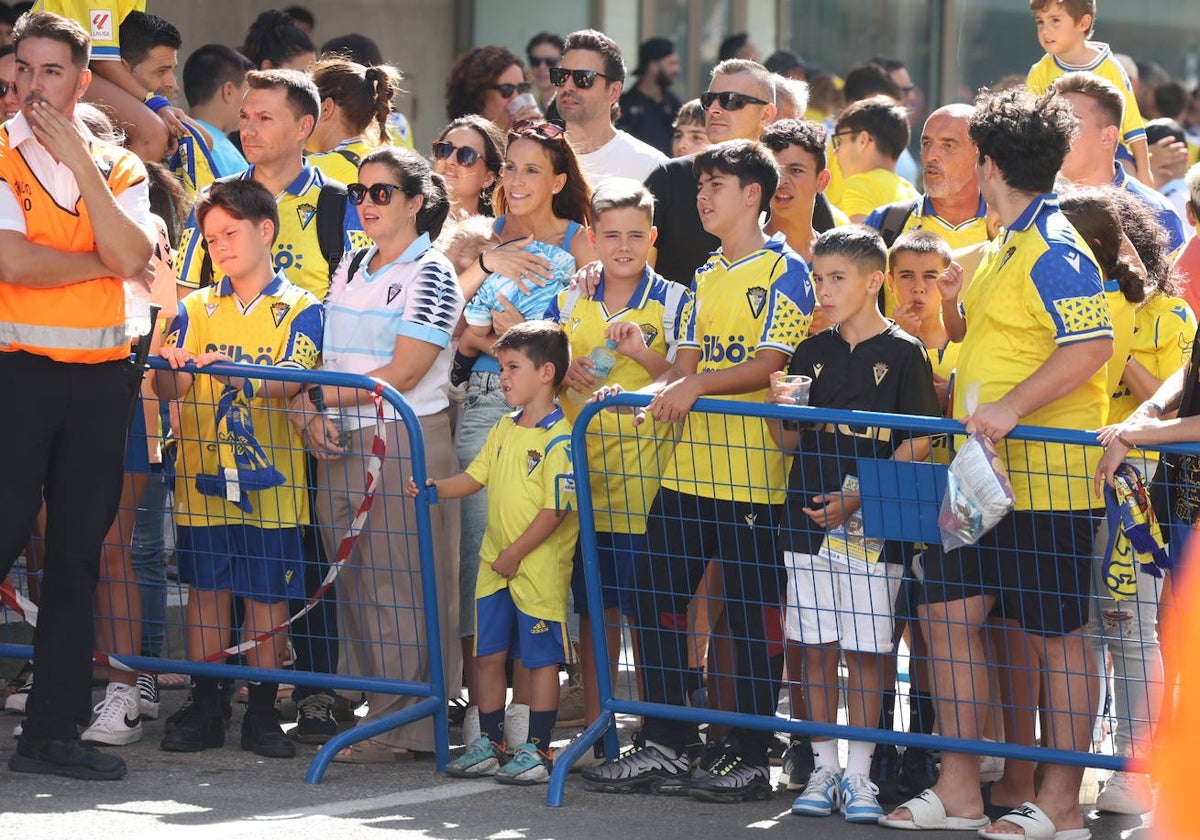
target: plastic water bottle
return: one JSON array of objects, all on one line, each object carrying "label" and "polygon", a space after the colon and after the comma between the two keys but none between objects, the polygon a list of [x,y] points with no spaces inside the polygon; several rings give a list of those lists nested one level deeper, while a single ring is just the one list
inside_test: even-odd
[{"label": "plastic water bottle", "polygon": [[125,317],[126,335],[128,339],[135,340],[150,333],[152,329],[149,292],[141,283],[127,282],[124,285]]},{"label": "plastic water bottle", "polygon": [[[591,365],[591,374],[597,382],[592,386],[593,391],[604,385],[617,361],[616,342],[610,339],[602,345],[595,347],[588,355]],[[572,401],[579,405],[584,404],[591,395],[591,392],[583,393],[571,390],[568,395]]]}]

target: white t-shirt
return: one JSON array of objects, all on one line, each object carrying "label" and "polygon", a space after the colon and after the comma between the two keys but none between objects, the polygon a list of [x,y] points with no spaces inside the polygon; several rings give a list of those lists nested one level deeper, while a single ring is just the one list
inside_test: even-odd
[{"label": "white t-shirt", "polygon": [[659,150],[623,131],[617,130],[613,139],[592,153],[578,155],[580,166],[590,185],[594,190],[605,178],[616,177],[630,178],[643,183],[651,172],[660,164],[669,159]]},{"label": "white t-shirt", "polygon": [[[434,344],[441,351],[430,369],[413,388],[402,393],[419,417],[435,413],[449,406],[447,390],[452,356],[450,338],[465,303],[453,267],[445,256],[432,248],[428,234],[423,234],[396,260],[371,273],[367,267],[378,250],[373,246],[350,282],[346,280],[353,252],[347,253],[336,270],[325,305],[326,317],[323,347],[323,369],[363,375],[386,364],[393,359],[397,337],[405,336]],[[348,427],[359,428],[375,423],[375,407],[369,402],[341,410]],[[398,419],[395,411],[385,404],[385,418]]]}]

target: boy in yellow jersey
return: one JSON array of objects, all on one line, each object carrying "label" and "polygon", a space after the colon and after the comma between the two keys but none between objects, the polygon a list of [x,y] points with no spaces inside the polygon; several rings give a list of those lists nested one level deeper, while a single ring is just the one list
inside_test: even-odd
[{"label": "boy in yellow jersey", "polygon": [[949,244],[939,235],[929,231],[916,230],[899,235],[890,251],[887,284],[897,304],[892,317],[905,332],[920,339],[929,352],[940,404],[946,408],[948,382],[957,360],[959,344],[951,342],[943,322],[938,277],[943,271],[951,270],[952,256]]},{"label": "boy in yellow jersey", "polygon": [[[551,770],[550,741],[559,702],[558,666],[574,662],[565,626],[572,564],[579,526],[570,509],[575,490],[570,448],[571,427],[554,398],[567,370],[570,353],[566,335],[555,322],[534,320],[511,328],[492,346],[500,366],[501,387],[509,404],[521,407],[494,426],[482,450],[466,471],[447,478],[426,480],[442,498],[461,498],[487,487],[489,503],[476,586],[476,670],[474,690],[478,698],[480,735],[446,770],[449,775],[461,778],[494,777],[503,784],[529,785],[547,782]],[[529,670],[531,683],[529,741],[516,747],[515,755],[501,767],[504,742],[505,663],[510,653]],[[410,478],[405,492],[415,498],[419,489]]]},{"label": "boy in yellow jersey", "polygon": [[1140,113],[1130,80],[1124,69],[1114,57],[1110,45],[1088,40],[1093,35],[1097,5],[1095,0],[1029,0],[1036,24],[1038,39],[1047,54],[1029,70],[1026,83],[1032,93],[1039,95],[1048,90],[1056,78],[1068,73],[1082,71],[1092,72],[1112,82],[1124,96],[1126,104],[1121,129],[1121,144],[1117,158],[1133,169],[1132,174],[1145,184],[1153,186],[1144,119]]},{"label": "boy in yellow jersey", "polygon": [[895,172],[898,158],[909,142],[910,132],[906,109],[890,97],[879,95],[853,103],[839,115],[831,143],[840,168],[844,176],[839,207],[854,223],[862,222],[878,207],[900,201],[919,198],[915,188]]},{"label": "boy in yellow jersey", "polygon": [[[285,407],[300,385],[195,375],[177,371],[156,371],[156,387],[162,399],[183,399],[175,513],[180,579],[188,583],[187,655],[201,660],[223,650],[229,638],[232,597],[246,599],[245,631],[250,637],[265,632],[288,619],[288,597],[295,597],[302,581],[300,524],[309,520],[303,442],[287,420]],[[217,285],[193,292],[182,301],[161,354],[177,369],[192,361],[199,367],[220,360],[308,369],[316,368],[324,329],[321,303],[272,268],[270,254],[278,226],[278,212],[272,194],[251,180],[217,184],[197,202],[196,213],[213,257],[227,276]],[[164,751],[193,752],[223,745],[225,730],[219,679],[195,677],[191,705],[161,742]],[[240,746],[266,757],[294,757],[294,743],[283,734],[274,705],[277,683],[251,681]],[[278,669],[283,637],[276,634],[245,653],[250,665]],[[231,468],[226,442],[232,435],[236,443],[228,449],[254,449],[254,438],[261,443],[257,469]],[[236,410],[254,431],[234,422]]]},{"label": "boy in yellow jersey", "polygon": [[[564,381],[564,410],[573,424],[583,400],[601,385],[619,390],[640,390],[670,369],[681,336],[683,310],[691,301],[690,291],[663,279],[646,262],[657,232],[653,224],[653,197],[640,182],[615,177],[604,182],[591,196],[594,225],[589,234],[604,269],[593,295],[585,299],[578,290],[562,291],[547,311],[546,318],[561,323],[571,343],[572,361]],[[609,634],[610,650],[619,650],[621,615],[633,619],[633,559],[645,552],[646,515],[658,489],[661,472],[672,455],[673,435],[663,435],[650,424],[635,425],[632,415],[603,411],[590,420],[588,455],[604,602],[603,626]],[[580,653],[587,723],[599,717],[592,635],[581,557],[577,555],[572,582],[575,608],[580,617]],[[589,352],[611,340],[617,360],[606,378],[598,379]]]},{"label": "boy in yellow jersey", "polygon": [[[774,538],[786,493],[783,455],[769,440],[762,419],[690,413],[696,399],[710,394],[757,404],[764,398],[771,373],[782,368],[807,332],[814,302],[806,264],[779,236],[768,238],[758,224],[780,180],[771,152],[756,141],[732,140],[714,146],[696,156],[697,210],[706,231],[720,239],[721,246],[695,274],[693,306],[684,315],[684,333],[674,366],[649,388],[655,395],[646,411],[658,422],[684,422],[682,436],[651,509],[647,531],[648,555],[635,566],[638,625],[646,700],[684,707],[690,685],[686,651],[688,606],[709,559],[720,559],[731,639],[735,654],[736,712],[773,716],[783,667],[780,628],[781,569]],[[589,788],[607,791],[687,792],[699,799],[732,802],[771,796],[766,750],[772,734],[738,727],[706,753],[706,759],[691,773],[689,749],[699,741],[696,724],[647,716],[641,738],[615,762],[582,771]]]}]

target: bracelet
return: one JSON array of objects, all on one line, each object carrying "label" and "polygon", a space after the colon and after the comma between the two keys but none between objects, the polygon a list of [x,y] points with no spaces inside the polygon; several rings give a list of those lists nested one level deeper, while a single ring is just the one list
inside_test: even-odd
[{"label": "bracelet", "polygon": [[1138,448],[1136,445],[1131,443],[1126,439],[1119,433],[1116,435],[1116,439],[1123,445],[1132,450]]},{"label": "bracelet", "polygon": [[170,100],[163,96],[155,94],[148,94],[144,100],[146,106],[157,114],[161,109],[173,106]]},{"label": "bracelet", "polygon": [[1152,401],[1148,400],[1142,404],[1152,409],[1156,412],[1157,416],[1161,417],[1164,412],[1163,407]]},{"label": "bracelet", "polygon": [[490,269],[485,265],[483,256],[483,252],[481,252],[478,257],[477,261],[480,268],[486,275],[490,275],[492,273]]}]

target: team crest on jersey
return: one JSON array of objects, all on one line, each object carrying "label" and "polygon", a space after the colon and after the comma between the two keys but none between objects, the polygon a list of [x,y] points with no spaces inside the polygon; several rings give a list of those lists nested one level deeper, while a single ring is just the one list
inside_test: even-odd
[{"label": "team crest on jersey", "polygon": [[211,318],[217,309],[219,304],[215,303],[206,303],[204,306],[207,316]]},{"label": "team crest on jersey", "polygon": [[387,303],[390,305],[394,300],[403,290],[403,284],[400,283],[389,285],[387,296]]},{"label": "team crest on jersey", "polygon": [[823,369],[823,363],[813,363],[813,376],[814,380],[819,378]]},{"label": "team crest on jersey", "polygon": [[297,213],[301,227],[301,229],[306,229],[308,225],[316,215],[316,208],[313,204],[307,203],[303,203],[297,207]]},{"label": "team crest on jersey", "polygon": [[533,471],[538,467],[542,459],[542,453],[536,450],[527,450],[527,475],[532,475]]},{"label": "team crest on jersey", "polygon": [[760,286],[755,286],[747,290],[746,295],[753,317],[758,318],[761,314],[765,306],[767,295],[767,290]]},{"label": "team crest on jersey", "polygon": [[281,326],[282,322],[290,310],[290,306],[282,301],[271,304],[270,310],[276,326]]},{"label": "team crest on jersey", "polygon": [[747,525],[752,528],[756,525],[757,513],[752,512],[745,515],[744,519]]},{"label": "team crest on jersey", "polygon": [[874,364],[873,369],[874,380],[876,385],[879,386],[888,373],[889,369],[888,365],[885,363],[879,362]]},{"label": "team crest on jersey", "polygon": [[1013,246],[1010,246],[1003,256],[1000,263],[999,267],[1001,270],[1004,266],[1015,253],[1017,247]]},{"label": "team crest on jersey", "polygon": [[654,325],[649,323],[643,323],[638,326],[641,332],[646,346],[651,347],[659,332],[658,328]]},{"label": "team crest on jersey", "polygon": [[581,322],[581,317],[574,317],[571,322],[571,332],[574,332],[579,326]]},{"label": "team crest on jersey", "polygon": [[285,578],[285,583],[290,584],[294,575],[294,569],[287,569],[284,576]]}]

